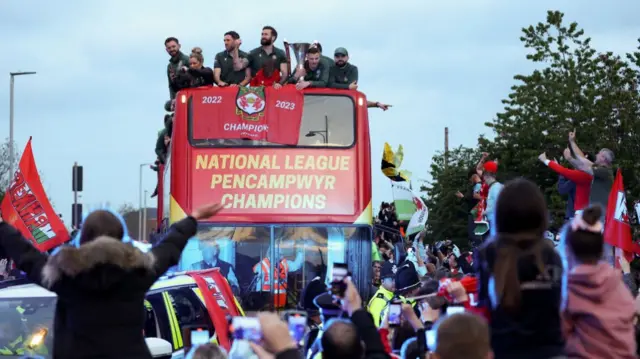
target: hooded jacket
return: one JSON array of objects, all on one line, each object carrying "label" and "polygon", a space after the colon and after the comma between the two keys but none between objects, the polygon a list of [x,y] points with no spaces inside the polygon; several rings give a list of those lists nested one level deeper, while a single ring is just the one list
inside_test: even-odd
[{"label": "hooded jacket", "polygon": [[69,359],[82,358],[124,359],[135,358],[151,358],[143,336],[144,320],[143,311],[145,294],[155,281],[172,266],[177,264],[187,241],[196,234],[197,224],[195,218],[189,217],[174,224],[161,242],[147,253],[142,252],[131,244],[115,238],[99,237],[80,246],[65,246],[50,256],[39,251],[14,228],[6,223],[0,223],[0,257],[6,256],[13,259],[19,269],[26,273],[30,280],[57,294],[53,335],[54,351],[53,358]]},{"label": "hooded jacket", "polygon": [[567,354],[570,358],[619,359],[636,358],[636,346],[633,319],[636,312],[634,300],[629,291],[623,282],[621,274],[607,263],[602,262],[596,265],[578,265],[568,274],[567,283],[567,304],[563,317]]}]

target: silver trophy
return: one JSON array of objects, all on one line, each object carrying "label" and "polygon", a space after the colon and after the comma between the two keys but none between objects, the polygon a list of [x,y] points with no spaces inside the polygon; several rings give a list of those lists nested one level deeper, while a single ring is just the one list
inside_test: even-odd
[{"label": "silver trophy", "polygon": [[304,64],[306,57],[308,51],[312,45],[313,44],[307,43],[290,43],[289,46],[293,52],[293,54],[295,58],[297,63],[296,68],[298,69],[302,69],[304,68]]}]

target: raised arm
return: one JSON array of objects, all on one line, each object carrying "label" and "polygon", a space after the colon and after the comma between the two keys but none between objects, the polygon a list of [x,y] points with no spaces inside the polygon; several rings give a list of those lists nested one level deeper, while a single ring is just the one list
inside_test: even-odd
[{"label": "raised arm", "polygon": [[43,267],[47,263],[48,255],[35,248],[28,239],[24,238],[18,230],[6,222],[4,222],[0,216],[0,257],[13,259],[18,269],[26,273],[28,278],[37,284],[42,285],[42,279],[41,275]]},{"label": "raised arm", "polygon": [[477,174],[481,176],[484,170],[484,168],[483,166],[485,162],[489,155],[487,152],[483,152],[481,158],[478,162],[476,166],[476,170]]},{"label": "raised arm", "polygon": [[577,145],[576,140],[576,133],[575,128],[573,132],[569,132],[569,148],[572,154],[577,161],[571,161],[572,165],[576,168],[593,176],[593,168],[592,170],[593,163],[586,158],[584,154],[581,150]]},{"label": "raised arm", "polygon": [[169,268],[178,264],[181,254],[189,239],[195,236],[197,232],[197,224],[199,220],[207,219],[213,216],[222,209],[222,205],[218,204],[209,204],[195,210],[192,215],[175,223],[166,235],[157,246],[152,249],[151,252],[154,258],[154,266],[156,277],[162,276]]}]

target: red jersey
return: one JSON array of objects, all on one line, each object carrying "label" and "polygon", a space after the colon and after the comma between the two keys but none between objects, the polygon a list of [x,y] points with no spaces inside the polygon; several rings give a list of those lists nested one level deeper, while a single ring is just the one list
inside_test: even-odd
[{"label": "red jersey", "polygon": [[591,185],[593,179],[591,175],[585,172],[578,170],[566,168],[562,166],[554,161],[550,161],[548,164],[549,168],[560,175],[573,182],[575,186],[574,211],[585,209],[589,205],[589,200]]},{"label": "red jersey", "polygon": [[266,77],[264,73],[263,69],[260,69],[252,79],[249,85],[253,87],[264,86],[272,86],[276,83],[280,82],[281,76],[280,71],[276,70],[273,73],[270,77]]}]

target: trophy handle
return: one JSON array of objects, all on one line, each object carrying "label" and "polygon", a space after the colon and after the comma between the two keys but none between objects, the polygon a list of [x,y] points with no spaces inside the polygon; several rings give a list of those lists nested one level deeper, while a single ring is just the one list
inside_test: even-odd
[{"label": "trophy handle", "polygon": [[285,52],[287,63],[287,76],[290,76],[291,74],[291,62],[290,49],[290,45],[289,43],[285,38],[283,42],[284,44]]}]

